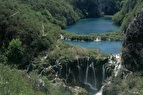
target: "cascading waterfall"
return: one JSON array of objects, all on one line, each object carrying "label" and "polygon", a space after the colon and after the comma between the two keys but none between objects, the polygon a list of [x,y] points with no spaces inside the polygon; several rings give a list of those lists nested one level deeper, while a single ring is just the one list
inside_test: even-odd
[{"label": "cascading waterfall", "polygon": [[54,65],[52,65],[52,69],[53,67],[56,72],[55,76],[57,76],[55,77],[61,76],[62,65],[61,64],[59,59],[57,60],[56,60]]},{"label": "cascading waterfall", "polygon": [[29,64],[26,71],[29,72],[30,70],[30,68],[31,64]]},{"label": "cascading waterfall", "polygon": [[[104,83],[105,77],[105,63],[102,67],[102,85]],[[103,90],[104,86],[105,85],[103,85],[100,90],[100,91],[95,94],[96,95],[102,95]]]},{"label": "cascading waterfall", "polygon": [[80,82],[82,82],[82,68],[80,66],[79,59],[77,57],[77,65],[79,77]]},{"label": "cascading waterfall", "polygon": [[[104,83],[105,77],[106,79],[105,68],[105,64],[101,65],[103,64],[96,64],[94,63],[95,61],[94,62],[88,58],[86,59],[82,59],[76,58],[76,64],[71,64],[67,62],[68,63],[62,64],[61,65],[60,60],[56,60],[54,65],[52,65],[52,68],[56,71],[55,74],[56,77],[61,77],[67,85],[71,83],[72,81],[73,83],[72,78],[79,78],[77,79],[78,80],[74,79],[78,82],[85,85],[88,88],[92,91],[90,94],[93,95],[93,92],[96,95],[102,95],[102,93],[104,86],[101,87],[101,84]],[[71,75],[74,74],[76,75]],[[75,67],[76,65],[76,69]],[[97,92],[98,91],[100,92]]]},{"label": "cascading waterfall", "polygon": [[97,90],[96,85],[96,76],[95,72],[94,63],[92,61],[92,63],[88,65],[87,63],[87,65],[85,79],[84,84],[88,85],[88,87],[89,85],[91,89],[96,90]]},{"label": "cascading waterfall", "polygon": [[66,77],[65,82],[67,85],[67,81],[69,77],[71,71],[70,66],[68,69],[68,63],[66,63]]},{"label": "cascading waterfall", "polygon": [[[121,63],[121,59],[120,54],[118,54],[116,55],[110,56],[109,61],[109,63],[112,63],[110,64],[114,63],[115,64],[114,73],[115,78],[118,74],[118,73],[122,66]],[[103,74],[102,72],[103,76],[102,74],[103,78],[102,76],[102,83],[104,79],[105,81],[105,67],[104,66],[106,65],[103,65],[102,70]],[[102,95],[103,89],[105,85],[103,85],[98,93],[94,94],[97,95]],[[115,57],[115,62],[111,59],[114,57]],[[110,82],[109,80],[107,84],[111,83]]]},{"label": "cascading waterfall", "polygon": [[114,70],[114,75],[115,77],[119,74],[118,73],[122,66],[121,63],[121,59],[120,55],[115,55],[116,61],[115,67]]},{"label": "cascading waterfall", "polygon": [[102,67],[102,84],[104,82],[105,78],[105,63]]},{"label": "cascading waterfall", "polygon": [[[59,59],[57,60],[56,60],[55,64],[58,69],[58,67],[59,63]],[[59,74],[59,70],[57,70],[55,77],[56,75],[56,78]]]},{"label": "cascading waterfall", "polygon": [[40,73],[39,76],[42,76],[43,71],[44,73],[44,68]]},{"label": "cascading waterfall", "polygon": [[[58,69],[59,69],[58,64],[59,66],[59,60],[56,60],[55,63],[56,64],[51,67]],[[59,70],[56,70],[56,76],[55,74],[56,78],[59,74]]]}]

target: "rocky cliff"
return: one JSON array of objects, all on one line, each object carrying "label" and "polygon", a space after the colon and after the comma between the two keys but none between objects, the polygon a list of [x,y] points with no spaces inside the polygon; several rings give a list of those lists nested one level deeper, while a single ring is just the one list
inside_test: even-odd
[{"label": "rocky cliff", "polygon": [[107,82],[107,83],[104,88],[103,95],[143,95],[143,90],[142,92],[143,83],[142,85],[143,79],[142,75],[143,59],[143,24],[143,7],[139,13],[138,12],[134,19],[128,26],[128,27],[124,33],[125,37],[123,42],[122,57],[122,66],[123,66],[120,70],[120,71],[116,77],[112,77],[111,81]]},{"label": "rocky cliff", "polygon": [[[62,79],[65,84],[71,86],[79,86],[85,88],[89,91],[89,90],[94,91],[99,91],[106,76],[104,64],[108,62],[108,58],[101,60],[86,58],[78,58],[72,62],[70,62],[62,63],[62,60],[51,60],[53,64],[50,65],[50,67],[52,67],[55,73],[55,76],[58,78]],[[104,69],[104,73],[103,75],[103,71]]]},{"label": "rocky cliff", "polygon": [[143,65],[142,60],[143,62],[143,26],[142,28],[143,24],[143,9],[142,7],[141,12],[138,13],[134,20],[130,24],[125,32],[125,39],[123,44],[123,48],[122,57],[123,63],[126,68],[132,71],[141,70]]},{"label": "rocky cliff", "polygon": [[113,0],[71,0],[73,1],[69,0],[69,2],[73,5],[75,10],[79,9],[85,17],[91,17],[89,18],[94,17],[99,17],[105,15],[103,14],[108,15],[112,15],[116,13],[118,10],[119,12],[120,6],[120,4],[121,0],[115,0],[117,1]]}]

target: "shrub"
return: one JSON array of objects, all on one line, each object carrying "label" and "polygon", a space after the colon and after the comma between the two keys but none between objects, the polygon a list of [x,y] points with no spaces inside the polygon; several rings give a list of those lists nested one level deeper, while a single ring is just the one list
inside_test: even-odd
[{"label": "shrub", "polygon": [[8,59],[9,62],[17,64],[20,63],[23,57],[23,55],[24,49],[23,49],[21,41],[18,39],[13,39],[9,44],[8,49],[6,53],[6,55]]}]

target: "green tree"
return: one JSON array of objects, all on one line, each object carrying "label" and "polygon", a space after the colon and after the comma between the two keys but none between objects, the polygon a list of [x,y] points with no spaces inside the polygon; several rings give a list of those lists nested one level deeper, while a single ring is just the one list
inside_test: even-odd
[{"label": "green tree", "polygon": [[23,49],[21,41],[18,39],[13,39],[9,44],[8,49],[6,53],[7,57],[8,57],[8,61],[12,63],[16,64],[20,63],[23,57],[24,51],[24,49]]}]

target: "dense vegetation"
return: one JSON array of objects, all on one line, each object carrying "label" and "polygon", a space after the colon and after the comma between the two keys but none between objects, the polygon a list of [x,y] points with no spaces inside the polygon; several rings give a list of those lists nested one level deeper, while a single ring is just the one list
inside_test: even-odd
[{"label": "dense vegetation", "polygon": [[97,34],[95,33],[86,35],[84,34],[79,34],[73,33],[67,32],[69,33],[65,32],[67,33],[64,32],[62,33],[64,37],[64,40],[68,40],[83,41],[94,41],[98,38],[102,40],[103,41],[122,41],[123,39],[123,33],[119,30],[115,31],[114,31],[102,34]]},{"label": "dense vegetation", "polygon": [[26,71],[20,71],[16,69],[11,69],[10,66],[7,66],[0,64],[0,80],[1,78],[0,83],[0,95],[72,95],[69,91],[65,89],[61,86],[53,85],[49,80],[48,81],[46,77],[41,77],[37,76],[37,74],[33,72],[32,72],[28,74],[27,75]]},{"label": "dense vegetation", "polygon": [[[1,87],[0,92],[1,95],[6,95],[10,93],[12,95],[21,95],[19,94],[28,95],[34,95],[36,94],[41,95],[45,94],[44,95],[48,93],[52,95],[57,95],[57,93],[63,95],[67,95],[67,93],[59,87],[59,88],[50,83],[48,79],[44,80],[47,82],[45,87],[44,89],[48,88],[48,92],[47,90],[43,92],[43,88],[36,88],[38,83],[34,83],[39,79],[41,78],[31,77],[31,81],[28,82],[28,79],[26,79],[26,73],[22,74],[23,71],[14,69],[11,70],[11,66],[12,68],[26,69],[29,65],[29,64],[33,63],[42,52],[46,51],[50,51],[55,45],[62,27],[63,27],[67,24],[65,19],[63,14],[67,14],[65,9],[69,10],[73,15],[72,10],[70,10],[70,6],[67,6],[67,4],[65,4],[64,9],[62,7],[59,11],[59,8],[53,7],[54,5],[47,7],[47,9],[46,10],[45,5],[41,5],[47,3],[43,0],[38,2],[38,0],[37,1],[13,0],[0,0],[0,9],[1,7],[0,14],[0,63],[10,65],[9,67],[1,65],[0,66],[0,71],[1,69],[0,76],[1,74],[0,87]],[[53,16],[52,16],[50,12],[47,10],[51,7],[51,12],[55,12],[60,14]],[[36,76],[38,77],[38,72],[34,70]],[[56,4],[56,1],[52,3],[57,5],[57,3],[62,3],[58,1]],[[63,15],[63,17],[60,16],[62,11],[63,11],[62,15]],[[47,1],[48,4],[53,1]],[[27,69],[27,72],[32,69],[30,68],[31,69]],[[40,10],[41,6],[44,8]],[[76,19],[76,16],[72,18]],[[52,8],[57,8],[55,9],[52,10]],[[39,6],[40,8],[37,7]],[[71,17],[73,16],[68,16]],[[60,17],[61,19],[58,18]]]},{"label": "dense vegetation", "polygon": [[142,73],[134,73],[127,71],[121,71],[126,73],[126,75],[124,76],[122,76],[122,73],[115,78],[111,80],[110,85],[106,85],[103,93],[105,95],[142,95],[143,93],[143,88],[142,90],[143,84],[143,78],[141,74]]},{"label": "dense vegetation", "polygon": [[[22,58],[14,61],[16,61],[20,62],[20,60],[22,65],[29,63],[32,61],[33,57],[35,57],[41,52],[50,48],[56,39],[56,35],[54,35],[54,32],[60,31],[60,28],[48,22],[48,20],[44,18],[41,14],[32,10],[31,9],[28,5],[25,5],[15,0],[12,2],[9,0],[5,0],[7,1],[1,1],[1,6],[0,6],[2,10],[0,10],[1,17],[0,28],[1,33],[0,38],[0,47],[2,51],[0,52],[5,53],[5,55],[11,59],[10,57],[15,57],[17,54],[14,56],[9,53],[12,53],[16,51],[16,50],[20,50],[16,53],[20,53],[21,52],[23,54],[20,54]],[[16,62],[11,62],[14,63],[18,63]]]},{"label": "dense vegetation", "polygon": [[129,23],[133,20],[136,15],[136,12],[137,14],[140,10],[143,4],[143,1],[141,0],[122,0],[123,3],[124,1],[122,9],[117,13],[114,15],[113,19],[117,24],[121,25],[121,30],[124,31],[127,29]]}]

